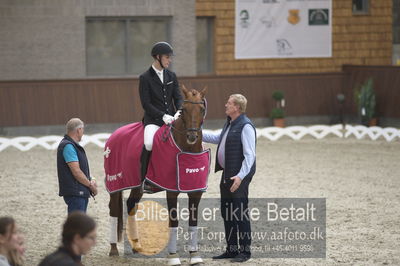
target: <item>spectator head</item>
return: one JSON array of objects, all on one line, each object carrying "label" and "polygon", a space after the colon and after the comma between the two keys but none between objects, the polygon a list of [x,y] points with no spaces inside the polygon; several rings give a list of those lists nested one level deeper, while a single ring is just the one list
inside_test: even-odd
[{"label": "spectator head", "polygon": [[82,137],[84,133],[84,124],[82,120],[78,118],[73,118],[69,120],[66,125],[66,129],[67,135],[68,135],[73,139],[78,142],[81,141]]},{"label": "spectator head", "polygon": [[7,255],[10,251],[16,250],[18,248],[19,238],[17,232],[17,228],[15,222],[15,220],[11,217],[0,217],[0,248],[1,252],[3,255]]},{"label": "spectator head", "polygon": [[62,237],[62,243],[64,247],[72,251],[78,256],[82,255],[87,254],[90,250],[96,243],[96,224],[94,220],[90,217],[84,213],[78,211],[76,212],[72,212],[68,217],[63,226]]}]

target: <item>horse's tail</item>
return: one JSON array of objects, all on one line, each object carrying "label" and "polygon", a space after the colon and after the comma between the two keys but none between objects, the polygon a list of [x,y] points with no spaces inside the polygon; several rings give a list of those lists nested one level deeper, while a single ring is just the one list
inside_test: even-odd
[{"label": "horse's tail", "polygon": [[118,192],[117,192],[110,194],[109,209],[109,214],[111,218],[110,227],[110,243],[115,243],[116,241],[120,242],[122,240],[123,224],[123,210],[122,191]]}]

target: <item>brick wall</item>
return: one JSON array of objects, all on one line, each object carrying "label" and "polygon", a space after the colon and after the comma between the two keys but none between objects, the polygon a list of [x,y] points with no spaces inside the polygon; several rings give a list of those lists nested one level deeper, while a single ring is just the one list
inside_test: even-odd
[{"label": "brick wall", "polygon": [[116,17],[151,16],[168,16],[172,18],[171,32],[172,42],[177,53],[174,62],[174,69],[180,76],[184,75],[189,76],[196,74],[195,29],[195,0],[67,0],[14,0],[10,1],[0,1],[0,80],[33,80],[86,78],[85,16]]},{"label": "brick wall", "polygon": [[234,60],[234,31],[235,0],[196,0],[196,16],[215,16],[215,74],[220,75],[251,74],[282,73],[300,73],[323,72],[340,71],[343,64],[371,65],[390,65],[392,60],[392,0],[370,0],[370,15],[352,15],[352,0],[332,0],[333,14],[332,20],[333,58],[266,59],[248,60]]}]

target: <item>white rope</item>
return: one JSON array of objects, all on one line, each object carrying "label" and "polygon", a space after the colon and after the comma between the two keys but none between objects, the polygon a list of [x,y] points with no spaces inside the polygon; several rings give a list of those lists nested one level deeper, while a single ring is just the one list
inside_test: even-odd
[{"label": "white rope", "polygon": [[[376,140],[382,138],[389,142],[396,140],[400,140],[400,130],[392,127],[383,128],[379,127],[367,127],[359,125],[347,125],[343,131],[341,124],[329,126],[325,125],[318,125],[306,127],[304,126],[292,126],[283,128],[273,127],[260,128],[256,129],[257,138],[262,137],[266,138],[271,141],[276,141],[284,137],[288,137],[294,140],[299,140],[306,136],[310,136],[316,139],[322,139],[330,135],[342,138],[354,137],[358,139],[368,138],[372,140]],[[4,138],[0,136],[0,152],[9,147],[14,147],[21,151],[27,151],[37,146],[40,146],[48,150],[53,150],[57,149],[58,145],[62,138],[61,136],[45,136],[40,138],[28,137]],[[83,147],[88,144],[93,144],[104,149],[105,143],[111,134],[107,133],[99,133],[101,134],[88,135],[84,135],[80,143]],[[206,130],[205,128],[204,132],[209,133],[218,133],[222,130]]]}]

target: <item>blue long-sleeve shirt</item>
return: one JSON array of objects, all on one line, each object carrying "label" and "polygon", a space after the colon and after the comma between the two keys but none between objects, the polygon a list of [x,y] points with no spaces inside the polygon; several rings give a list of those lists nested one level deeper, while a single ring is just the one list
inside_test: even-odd
[{"label": "blue long-sleeve shirt", "polygon": [[[251,168],[254,163],[255,159],[255,147],[256,139],[255,133],[253,128],[250,124],[246,124],[243,128],[241,135],[241,140],[242,142],[244,159],[242,163],[241,169],[237,175],[242,179],[250,172]],[[217,144],[221,141],[217,155],[217,159],[222,168],[226,167],[225,166],[225,149],[226,137],[230,129],[230,125],[223,136],[221,136],[221,133],[215,134],[207,133],[203,132],[203,142]]]}]

